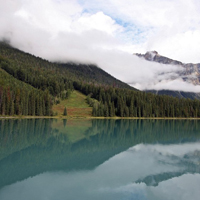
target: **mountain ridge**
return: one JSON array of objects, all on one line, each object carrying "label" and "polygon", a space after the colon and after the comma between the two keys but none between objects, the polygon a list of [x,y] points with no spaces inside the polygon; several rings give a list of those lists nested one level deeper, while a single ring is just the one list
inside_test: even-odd
[{"label": "mountain ridge", "polygon": [[161,55],[156,51],[147,51],[145,54],[135,53],[133,55],[137,56],[151,62],[155,62],[168,65],[173,65],[182,67],[183,71],[182,69],[179,73],[180,77],[182,77],[183,81],[191,83],[195,85],[200,85],[200,63],[192,64],[194,63],[183,63],[180,61],[174,60],[167,57]]},{"label": "mountain ridge", "polygon": [[[151,94],[140,91],[117,79],[101,69],[92,65],[70,63],[64,64],[52,63],[48,61],[30,54],[0,43],[0,67],[3,74],[7,74],[10,76],[2,76],[0,88],[0,115],[7,116],[5,115],[32,116],[56,116],[51,107],[56,104],[60,104],[61,101],[67,99],[71,94],[73,90],[77,90],[86,96],[85,100],[92,109],[92,115],[95,117],[134,117],[139,118],[143,117],[148,118],[169,117],[173,118],[178,117],[200,117],[200,102],[196,100],[182,99],[166,96]],[[9,81],[9,79],[16,80],[23,83],[24,88],[16,87]],[[31,85],[33,89],[28,89]]]},{"label": "mountain ridge", "polygon": [[[154,62],[167,65],[171,65],[183,67],[181,68],[184,69],[179,72],[178,73],[184,82],[188,82],[193,84],[194,86],[196,85],[200,85],[200,63],[192,64],[194,63],[184,63],[180,61],[169,58],[161,55],[156,51],[148,51],[144,54],[136,53],[134,55],[146,60],[150,62]],[[168,95],[179,98],[185,98],[196,99],[200,100],[200,93],[190,92],[179,91],[173,90],[159,89],[161,90],[152,90],[154,89],[148,90],[148,89],[144,91],[147,92],[149,92],[154,94],[163,95]]]},{"label": "mountain ridge", "polygon": [[[51,68],[48,70],[55,71],[57,72],[55,73],[59,73],[59,68],[62,73],[64,69],[64,73],[69,79],[73,80],[75,79],[81,81],[89,81],[104,85],[112,85],[116,87],[137,90],[137,89],[132,87],[126,83],[123,82],[119,80],[100,68],[98,66],[90,64],[86,64],[71,62],[66,62],[60,63],[56,62],[52,62],[44,59],[22,51],[14,47],[13,47],[7,43],[3,42],[0,41],[0,58],[6,60],[6,59],[10,59],[15,62],[19,65],[24,65],[25,61],[27,65],[32,65],[32,67],[45,68]],[[74,73],[79,73],[78,76]],[[88,74],[90,75],[92,76],[88,76]]]}]

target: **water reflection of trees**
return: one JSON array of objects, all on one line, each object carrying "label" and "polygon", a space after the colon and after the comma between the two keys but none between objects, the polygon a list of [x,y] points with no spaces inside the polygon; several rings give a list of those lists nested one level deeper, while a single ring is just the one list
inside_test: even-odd
[{"label": "water reflection of trees", "polygon": [[[26,119],[22,120],[0,120],[0,186],[6,185],[46,171],[64,170],[64,171],[93,169],[101,164],[113,156],[139,143],[177,143],[189,141],[193,141],[199,138],[200,122],[196,120],[110,120],[93,120],[89,127],[81,129],[79,126],[79,137],[81,133],[82,135],[79,140],[70,140],[69,134],[71,130],[67,121],[62,121],[57,128],[52,126],[54,120],[50,119]],[[76,128],[76,121],[73,123]],[[73,134],[76,129],[73,128]],[[59,119],[56,123],[60,123]]]},{"label": "water reflection of trees", "polygon": [[8,119],[4,120],[0,120],[0,160],[4,157],[17,151],[19,151],[28,147],[31,145],[40,144],[47,140],[48,139],[51,133],[51,127],[52,119]]}]

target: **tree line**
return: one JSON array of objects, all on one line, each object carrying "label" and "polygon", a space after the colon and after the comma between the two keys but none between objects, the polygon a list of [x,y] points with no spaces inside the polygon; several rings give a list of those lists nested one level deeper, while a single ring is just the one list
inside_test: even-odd
[{"label": "tree line", "polygon": [[49,62],[5,45],[0,44],[0,115],[36,115],[38,116],[53,115],[52,109],[52,105],[57,103],[61,100],[69,97],[70,93],[75,89],[87,95],[87,101],[93,109],[92,115],[97,116],[112,117],[116,116],[121,117],[200,117],[200,104],[199,100],[181,99],[163,95],[163,96],[138,91],[130,87],[107,74],[95,66],[91,65],[65,64],[63,65]]},{"label": "tree line", "polygon": [[[74,88],[80,91],[86,95],[89,95],[88,101],[93,108],[93,116],[97,116],[112,117],[116,116],[121,117],[182,117],[186,118],[189,117],[200,117],[200,102],[197,100],[185,99],[181,99],[165,95],[154,95],[154,94],[137,91],[135,91],[106,86],[98,86],[94,84],[89,84],[78,82],[74,82]],[[99,100],[94,102],[94,99]]]},{"label": "tree line", "polygon": [[20,89],[12,90],[11,91],[9,87],[4,88],[0,86],[0,115],[11,115],[9,116],[16,115],[23,115],[28,116],[26,115],[35,116],[48,116],[52,115],[52,111],[51,109],[52,105],[51,96],[50,96],[48,91],[43,92],[39,91],[32,90],[30,91],[24,90],[24,88]]}]

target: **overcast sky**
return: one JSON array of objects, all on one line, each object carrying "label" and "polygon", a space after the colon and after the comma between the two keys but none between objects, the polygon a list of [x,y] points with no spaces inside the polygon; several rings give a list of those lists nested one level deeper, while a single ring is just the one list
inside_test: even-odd
[{"label": "overcast sky", "polygon": [[[140,89],[152,88],[163,89],[174,89],[200,92],[200,87],[185,83],[178,77],[175,81],[169,81],[171,76],[176,77],[176,72],[181,70],[181,68],[150,63],[137,58],[133,53],[144,53],[150,50],[156,50],[162,55],[187,63],[200,63],[200,0],[86,0],[0,0],[0,39],[7,39],[17,48],[52,61],[73,61],[96,64],[103,69],[119,79],[135,86]],[[165,72],[164,81],[160,81],[163,76],[163,72]]]}]

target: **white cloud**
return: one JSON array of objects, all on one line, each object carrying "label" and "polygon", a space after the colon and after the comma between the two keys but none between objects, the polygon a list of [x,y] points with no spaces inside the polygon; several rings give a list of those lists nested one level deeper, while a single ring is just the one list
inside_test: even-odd
[{"label": "white cloud", "polygon": [[96,30],[98,30],[106,33],[112,35],[117,31],[123,30],[122,29],[122,27],[116,24],[114,20],[110,17],[106,15],[102,12],[97,12],[97,13],[92,15],[90,14],[84,14],[77,20],[77,24],[76,25],[75,30],[80,33],[80,32],[93,29]]},{"label": "white cloud", "polygon": [[73,61],[90,63],[94,63],[114,76],[141,89],[146,88],[175,89],[182,90],[199,91],[198,86],[193,86],[178,80],[169,83],[170,78],[177,79],[177,72],[180,68],[151,63],[144,61],[132,56],[132,53],[139,52],[143,53],[147,50],[156,50],[162,55],[185,62],[200,62],[199,56],[200,52],[200,3],[196,0],[184,0],[167,1],[155,0],[149,1],[143,0],[139,1],[133,0],[122,1],[118,0],[98,0],[94,1],[88,0],[46,0],[42,1],[34,0],[18,0],[14,1],[10,0],[6,1],[0,0],[0,38],[5,38],[10,39],[11,43],[20,49],[53,61]]},{"label": "white cloud", "polygon": [[178,78],[179,79],[172,80],[162,79],[164,80],[160,81],[155,80],[155,82],[148,82],[142,83],[138,82],[134,84],[131,84],[132,86],[141,90],[167,90],[180,91],[189,92],[200,93],[200,86],[198,85],[194,85],[191,83],[184,82],[182,79]]},{"label": "white cloud", "polygon": [[159,33],[157,37],[152,38],[151,43],[150,41],[148,45],[150,45],[152,49],[155,49],[163,53],[163,55],[179,60],[186,63],[191,61],[194,63],[200,63],[200,57],[199,59],[200,50],[199,46],[200,42],[200,29],[198,30],[192,30],[182,33],[175,34],[170,37],[166,37],[163,33],[165,31]]},{"label": "white cloud", "polygon": [[[199,41],[200,19],[200,4],[198,0],[177,0],[173,1],[169,0],[168,1],[154,0],[150,1],[142,0],[141,1],[133,0],[122,1],[118,0],[110,0],[106,1],[102,0],[102,3],[98,2],[96,6],[89,3],[84,4],[87,8],[96,10],[99,8],[104,10],[121,23],[126,25],[126,31],[124,34],[128,40],[124,40],[133,45],[139,46],[137,49],[143,53],[148,50],[152,50],[156,49],[161,55],[165,55],[184,62],[200,62],[198,54],[200,52]],[[135,49],[130,49],[131,54],[134,50]]]}]

